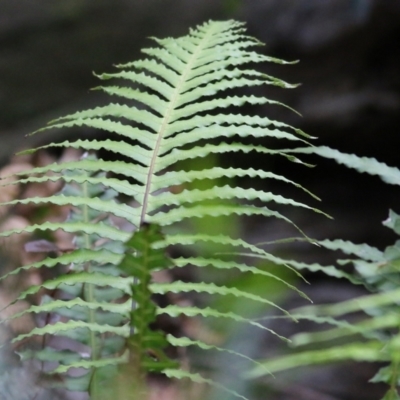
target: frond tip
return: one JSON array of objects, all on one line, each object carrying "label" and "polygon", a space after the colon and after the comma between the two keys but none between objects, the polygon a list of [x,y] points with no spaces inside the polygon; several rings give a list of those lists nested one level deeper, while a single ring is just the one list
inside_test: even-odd
[{"label": "frond tip", "polygon": [[[218,113],[218,110],[250,104],[277,104],[277,102],[262,96],[246,95],[224,95],[227,89],[258,86],[264,84],[289,88],[293,86],[279,79],[242,66],[250,63],[271,62],[285,62],[254,52],[251,48],[260,45],[259,41],[243,34],[243,24],[233,21],[209,21],[186,36],[176,39],[154,39],[160,47],[143,49],[148,58],[117,66],[120,72],[95,75],[102,80],[119,80],[127,85],[102,86],[97,88],[115,97],[131,102],[130,105],[117,103],[77,112],[53,121],[45,129],[76,127],[85,127],[101,129],[121,136],[122,142],[113,141],[79,140],[72,143],[66,142],[56,145],[95,150],[105,148],[129,159],[129,163],[97,161],[97,169],[118,173],[136,181],[131,190],[125,182],[118,184],[114,178],[104,182],[120,192],[134,197],[138,204],[137,209],[129,215],[119,215],[127,218],[137,227],[146,222],[159,223],[154,215],[163,208],[165,195],[171,185],[227,176],[234,181],[243,176],[264,179],[278,179],[303,189],[300,185],[281,176],[265,171],[247,170],[229,167],[210,170],[169,172],[177,162],[213,154],[242,151],[262,151],[272,154],[280,152],[261,146],[250,146],[238,143],[230,143],[230,137],[251,138],[268,138],[309,144],[304,139],[311,139],[308,135],[281,122],[262,117],[231,113]],[[230,199],[236,203],[244,199],[251,200],[255,197],[305,207],[300,203],[264,192],[252,193],[234,184],[234,188],[216,186],[206,197],[218,199]],[[178,207],[192,197],[201,201],[202,194],[193,187],[181,196],[174,195],[175,213],[184,215],[184,210]],[[59,168],[51,167],[51,171],[75,167],[67,164]],[[215,141],[216,137],[220,139],[220,144],[212,145],[203,141]],[[285,155],[289,160],[296,161],[296,157]],[[129,144],[130,139],[136,141],[135,147]],[[45,168],[34,173],[46,173]],[[90,164],[86,166],[82,164],[82,168],[91,168]],[[212,171],[215,177],[209,175]]]}]

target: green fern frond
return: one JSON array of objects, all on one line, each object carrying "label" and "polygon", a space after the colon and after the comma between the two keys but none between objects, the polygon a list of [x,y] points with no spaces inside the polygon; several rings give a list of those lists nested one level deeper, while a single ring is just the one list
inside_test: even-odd
[{"label": "green fern frond", "polygon": [[[400,249],[400,241],[382,251],[366,244],[358,244],[341,240],[324,240],[317,243],[321,246],[353,257],[352,259],[338,260],[338,264],[353,264],[358,282],[364,285],[372,293],[334,304],[301,307],[291,311],[293,318],[308,320],[318,324],[327,324],[331,326],[319,331],[298,333],[291,337],[291,345],[297,348],[296,353],[263,362],[263,366],[274,372],[302,366],[351,360],[374,362],[385,362],[389,364],[380,369],[370,382],[384,382],[390,387],[383,399],[394,399],[398,398],[399,374],[399,353],[400,345],[398,306],[400,301],[399,281]],[[328,148],[300,149],[300,153],[317,153],[359,171],[377,175],[385,182],[400,185],[400,171],[374,159],[339,153]],[[400,235],[400,216],[391,210],[389,218],[382,223]],[[253,378],[267,374],[256,367],[247,375]],[[319,345],[325,347],[318,350],[301,350],[301,346]],[[356,322],[348,322],[342,319],[355,312],[358,317]],[[338,346],[333,343],[338,340],[346,343]]]},{"label": "green fern frond", "polygon": [[[274,274],[238,262],[233,255],[199,255],[171,260],[165,256],[168,245],[192,247],[200,243],[213,244],[222,250],[238,249],[288,268],[301,279],[298,269],[324,270],[334,276],[347,277],[346,273],[316,265],[308,266],[274,256],[260,247],[237,238],[227,236],[216,226],[209,232],[197,231],[189,235],[185,230],[199,218],[230,216],[260,216],[277,218],[294,226],[306,240],[312,242],[283,212],[253,204],[258,201],[275,205],[296,207],[306,212],[324,213],[313,206],[263,190],[238,186],[239,178],[274,179],[296,187],[317,198],[299,184],[273,172],[227,166],[195,167],[191,161],[231,153],[277,155],[297,164],[310,165],[297,158],[294,149],[285,149],[281,143],[308,146],[313,138],[299,129],[269,118],[242,114],[233,110],[244,105],[275,105],[289,107],[266,97],[227,91],[264,85],[292,88],[297,86],[247,67],[249,63],[271,62],[283,64],[287,62],[253,52],[250,48],[261,45],[259,41],[244,34],[243,24],[234,21],[218,22],[209,21],[180,39],[154,39],[159,47],[142,50],[148,58],[117,66],[120,72],[95,75],[103,81],[113,80],[116,84],[95,88],[113,97],[112,103],[58,118],[37,131],[80,127],[98,129],[113,134],[116,139],[63,141],[24,152],[28,153],[53,147],[68,147],[92,152],[106,150],[114,154],[116,161],[103,160],[90,155],[75,161],[62,162],[17,173],[10,184],[25,184],[63,181],[65,186],[62,192],[44,197],[32,197],[8,201],[3,205],[31,204],[40,205],[51,204],[71,209],[67,221],[38,223],[25,229],[3,232],[2,237],[21,232],[52,233],[61,230],[75,235],[70,252],[20,267],[3,278],[31,269],[65,267],[63,275],[24,290],[15,300],[22,300],[46,290],[50,293],[42,302],[13,317],[42,312],[57,315],[62,320],[17,336],[16,342],[39,335],[45,341],[49,335],[66,336],[90,347],[89,357],[69,357],[70,363],[65,365],[52,353],[46,353],[48,346],[38,352],[37,357],[57,359],[61,364],[52,372],[66,372],[73,368],[84,368],[88,372],[80,378],[65,377],[67,388],[78,390],[88,390],[94,400],[100,397],[99,386],[103,376],[114,371],[125,358],[125,346],[118,339],[127,339],[130,360],[141,378],[147,370],[160,370],[167,376],[214,384],[211,380],[170,367],[173,363],[162,352],[168,343],[163,334],[149,329],[157,315],[223,318],[256,326],[284,340],[282,336],[261,324],[234,312],[221,312],[211,307],[183,307],[173,304],[161,308],[152,301],[152,293],[186,293],[191,291],[253,300],[276,308],[290,317],[285,310],[266,298],[232,287],[207,283],[151,283],[151,273],[190,263],[196,266],[235,270],[274,279],[308,299],[304,293]],[[134,232],[125,231],[115,224],[116,217],[125,220]],[[148,350],[157,351],[158,360],[151,360]],[[241,139],[261,140],[250,145],[241,143]],[[206,189],[197,183],[206,181],[212,187]],[[156,231],[159,227],[164,228],[164,239]],[[193,339],[192,345],[205,346]],[[171,190],[178,185],[182,190]]]},{"label": "green fern frond", "polygon": [[[262,137],[271,136],[281,139],[298,140],[290,133],[281,129],[289,126],[263,118],[256,118],[239,115],[233,116],[217,115],[205,125],[201,123],[201,112],[247,103],[254,104],[276,103],[265,98],[253,96],[234,96],[202,101],[204,97],[217,94],[221,90],[238,86],[252,86],[263,83],[273,83],[286,87],[290,85],[255,71],[243,69],[214,69],[213,62],[221,62],[215,60],[216,54],[221,54],[226,68],[232,63],[237,66],[253,61],[272,61],[267,57],[238,48],[251,46],[258,42],[253,40],[237,43],[230,42],[228,34],[224,39],[224,44],[215,48],[212,44],[217,38],[237,29],[233,22],[206,24],[198,36],[189,35],[178,41],[167,39],[159,41],[163,48],[147,50],[155,59],[130,63],[122,68],[136,69],[146,72],[124,71],[114,74],[97,75],[103,80],[121,78],[138,84],[144,89],[156,92],[165,99],[143,90],[127,88],[111,89],[115,96],[125,89],[124,94],[146,106],[149,110],[117,104],[112,104],[72,114],[54,121],[47,129],[84,125],[109,131],[138,141],[141,145],[129,148],[123,143],[77,141],[72,145],[91,149],[108,148],[117,153],[126,155],[134,162],[138,162],[143,166],[121,165],[121,169],[115,164],[108,166],[99,162],[98,167],[105,171],[127,174],[142,183],[143,197],[135,193],[135,198],[140,204],[137,216],[132,215],[130,219],[136,227],[149,219],[151,213],[160,207],[161,198],[157,198],[157,190],[167,190],[172,183],[163,176],[155,174],[171,167],[177,161],[170,157],[167,164],[163,158],[170,151],[201,140],[238,135],[242,137]],[[259,192],[252,194],[239,188],[222,187],[213,189],[209,195],[218,198],[241,198],[245,195],[247,199],[262,197],[270,198],[279,202],[286,202],[279,196],[274,197],[267,193]],[[213,173],[235,177],[246,175],[288,180],[270,173],[255,172],[229,168],[225,170],[221,168]],[[171,180],[178,179],[174,184],[192,181],[194,173],[190,171],[180,171],[179,175],[172,173]],[[107,119],[107,117],[121,118],[141,124],[151,130],[124,124],[124,122]],[[229,151],[230,144],[221,142],[219,151]],[[182,195],[188,201],[190,194],[195,198],[202,194],[195,192]],[[204,171],[197,179],[204,179],[210,171]],[[182,200],[175,194],[176,203],[181,204]],[[300,204],[288,199],[288,203],[298,206]],[[152,223],[157,223],[157,219],[152,218]],[[263,128],[270,125],[275,129]],[[45,172],[43,169],[32,172]]]}]

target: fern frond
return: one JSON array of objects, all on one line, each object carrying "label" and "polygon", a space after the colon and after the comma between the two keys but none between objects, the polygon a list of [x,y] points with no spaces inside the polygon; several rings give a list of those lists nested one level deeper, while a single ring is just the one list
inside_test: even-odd
[{"label": "fern frond", "polygon": [[[152,209],[151,204],[157,190],[167,189],[171,184],[154,174],[170,167],[177,160],[170,159],[169,163],[163,162],[163,156],[170,151],[197,141],[222,136],[226,138],[233,135],[257,137],[273,136],[281,139],[298,140],[291,133],[278,129],[287,125],[266,119],[237,115],[217,115],[205,125],[200,123],[202,112],[228,106],[239,106],[245,103],[256,104],[277,103],[266,98],[254,96],[233,96],[198,102],[201,98],[216,94],[221,90],[238,86],[252,86],[264,83],[272,83],[287,87],[291,85],[253,70],[236,68],[251,61],[268,61],[269,58],[242,49],[259,43],[251,39],[245,42],[233,43],[229,41],[230,35],[226,36],[226,31],[232,29],[231,22],[205,24],[207,28],[196,36],[189,35],[178,41],[166,39],[159,42],[163,48],[144,51],[156,58],[143,60],[128,64],[122,68],[136,69],[149,72],[123,71],[113,74],[102,74],[97,76],[104,80],[119,78],[138,83],[142,87],[162,95],[164,99],[143,90],[115,87],[110,88],[113,95],[122,93],[144,104],[150,111],[118,104],[112,104],[72,114],[54,121],[47,129],[83,125],[107,130],[138,141],[144,147],[136,146],[129,156],[133,161],[141,162],[145,168],[135,167],[136,173],[133,177],[143,184],[144,198],[138,200],[141,204],[140,221],[146,221]],[[116,121],[105,118],[122,118],[137,122],[151,129],[154,133]],[[227,63],[224,69],[214,68],[215,54],[224,54],[222,58]],[[93,148],[105,147],[106,143],[95,143],[90,144],[79,141],[74,146],[86,146]],[[228,176],[234,177],[243,176],[245,171],[231,169],[226,170]],[[117,150],[117,144],[113,143],[110,148],[120,154],[125,153],[122,143]],[[229,188],[214,189],[215,197],[220,198]],[[122,172],[114,167],[108,168],[99,164],[99,168],[106,171]],[[189,170],[187,179],[182,172],[178,181],[191,182]],[[260,127],[272,124],[279,127],[273,130]],[[232,70],[226,69],[231,61],[237,66]],[[221,41],[225,43],[216,47],[212,43]],[[233,196],[240,199],[240,189]],[[139,171],[144,174],[143,178],[138,176]],[[229,144],[222,145],[229,151]],[[218,39],[219,35],[223,35],[224,39]],[[179,122],[180,128],[174,127]],[[192,196],[199,196],[195,191]],[[270,173],[267,177],[275,177]],[[138,220],[135,225],[141,225]]]},{"label": "fern frond", "polygon": [[[31,197],[8,201],[3,205],[31,204],[40,205],[49,204],[70,208],[68,221],[38,223],[25,229],[3,232],[3,236],[22,232],[53,233],[60,229],[75,235],[70,251],[18,268],[7,277],[25,270],[65,266],[64,274],[23,291],[16,299],[21,301],[46,289],[50,294],[41,303],[14,317],[42,312],[57,315],[63,320],[16,337],[18,341],[38,335],[44,340],[50,335],[66,336],[90,347],[89,358],[72,356],[69,365],[59,365],[54,371],[66,372],[73,368],[85,368],[88,374],[76,379],[66,376],[67,387],[88,390],[96,400],[104,370],[116,371],[117,365],[125,359],[124,344],[115,339],[128,338],[129,360],[135,366],[137,378],[150,370],[161,371],[168,376],[202,382],[209,382],[198,375],[167,368],[174,364],[162,351],[168,343],[163,334],[149,329],[158,315],[223,318],[256,326],[286,340],[282,336],[259,323],[233,312],[223,313],[211,307],[180,307],[174,304],[161,308],[152,301],[152,293],[185,293],[193,291],[218,296],[231,296],[251,300],[277,308],[287,315],[286,311],[268,299],[237,288],[207,283],[151,283],[151,272],[183,266],[185,262],[199,267],[226,268],[274,279],[308,299],[304,293],[274,274],[237,262],[234,256],[225,254],[227,260],[199,255],[171,260],[165,254],[168,245],[192,247],[201,243],[213,244],[222,250],[243,250],[248,258],[259,257],[285,267],[301,278],[297,269],[324,270],[334,276],[347,277],[344,272],[317,265],[308,266],[274,256],[256,245],[221,234],[223,230],[215,224],[209,232],[185,233],[189,221],[194,224],[198,218],[219,218],[223,216],[245,216],[274,217],[293,225],[306,240],[312,242],[281,210],[281,206],[290,206],[327,215],[313,206],[263,190],[239,186],[240,178],[278,180],[296,187],[319,199],[297,183],[276,173],[231,165],[199,167],[192,162],[227,153],[278,155],[292,162],[309,166],[296,157],[294,149],[284,149],[284,144],[311,146],[312,137],[290,125],[264,117],[245,115],[234,110],[243,105],[275,105],[289,107],[266,97],[227,91],[269,84],[287,89],[297,86],[247,67],[250,63],[271,62],[284,64],[288,62],[251,51],[261,42],[245,35],[243,24],[234,21],[218,22],[210,21],[181,38],[154,39],[158,47],[142,50],[147,58],[118,66],[119,72],[95,74],[103,82],[111,80],[119,83],[95,88],[113,97],[113,102],[56,119],[34,133],[52,129],[81,128],[99,129],[113,134],[116,139],[67,141],[52,143],[24,153],[55,147],[81,149],[91,152],[105,150],[112,152],[118,160],[108,161],[87,155],[78,161],[66,161],[17,173],[11,184],[46,183],[64,181],[63,192],[43,197]],[[125,232],[113,221],[124,219],[135,232]],[[240,143],[241,139],[263,139],[251,145]],[[147,351],[158,350],[158,360],[152,360]],[[271,204],[271,208],[254,205],[255,200]],[[160,227],[164,228],[165,239],[155,231]],[[54,357],[49,353],[39,352],[38,357]],[[183,185],[181,192],[170,189],[177,185]],[[205,182],[212,188],[205,189],[201,184]],[[129,197],[128,205],[122,200]]]},{"label": "fern frond", "polygon": [[[338,264],[353,264],[360,284],[364,284],[372,293],[334,304],[307,306],[292,310],[292,316],[300,320],[304,319],[319,324],[328,324],[328,328],[316,331],[298,333],[291,337],[291,345],[297,348],[297,353],[261,363],[273,372],[301,366],[350,360],[374,362],[385,362],[389,364],[381,369],[370,382],[384,382],[390,387],[383,399],[396,398],[398,392],[399,372],[399,359],[398,355],[399,345],[399,322],[398,307],[400,300],[398,269],[400,257],[399,241],[382,251],[366,244],[356,244],[341,240],[324,240],[317,243],[330,250],[340,251],[355,258],[347,260],[337,260]],[[360,171],[379,175],[385,181],[396,185],[398,170],[378,162],[374,159],[359,158],[353,155],[333,153],[332,158]],[[384,224],[399,234],[400,216],[391,211],[389,218]],[[254,377],[265,375],[258,366],[250,372],[249,376]],[[317,350],[298,350],[300,346],[325,346]],[[343,320],[348,314],[357,315],[356,322]],[[326,156],[326,147],[316,152]],[[345,343],[338,346],[332,343],[338,340]]]}]

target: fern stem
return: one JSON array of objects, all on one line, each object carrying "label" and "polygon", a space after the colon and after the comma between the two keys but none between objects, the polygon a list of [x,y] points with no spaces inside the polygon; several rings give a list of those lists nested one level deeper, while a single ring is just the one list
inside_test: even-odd
[{"label": "fern stem", "polygon": [[[131,314],[132,316],[137,307],[137,303],[132,298],[131,309]],[[135,289],[139,283],[138,278],[134,276],[132,285],[132,291],[135,290]],[[135,326],[132,322],[131,324],[130,329],[130,335],[131,337],[134,335],[135,331]]]},{"label": "fern stem", "polygon": [[[89,344],[91,351],[91,360],[94,361],[98,359],[98,349],[96,337],[96,333],[92,330],[89,330]],[[96,400],[99,395],[98,391],[98,387],[95,368],[93,368],[91,372],[92,375],[90,380],[89,391],[92,400]],[[83,296],[85,301],[90,302],[95,302],[94,289],[94,284],[85,284],[84,289]],[[86,224],[90,224],[89,207],[85,204],[82,208],[82,219]],[[93,324],[96,323],[96,319],[95,310],[88,308],[88,322]],[[91,249],[91,242],[89,234],[85,233],[84,236],[84,249]],[[89,197],[88,183],[84,182],[82,186],[83,193],[86,199]],[[86,263],[84,268],[87,273],[92,273],[91,262]]]},{"label": "fern stem", "polygon": [[159,150],[167,127],[170,122],[171,115],[173,115],[172,111],[175,109],[177,101],[188,75],[192,68],[194,62],[205,45],[203,44],[208,42],[210,36],[212,36],[212,32],[208,31],[196,48],[185,68],[173,93],[167,110],[162,120],[161,125],[157,133],[157,139],[154,150],[153,150],[146,181],[141,214],[140,219],[140,226],[144,223],[147,212],[148,203],[148,199],[151,191],[152,183],[156,161],[158,158]]},{"label": "fern stem", "polygon": [[396,360],[392,363],[392,369],[391,373],[392,373],[390,385],[390,390],[391,394],[390,399],[396,400],[396,395],[398,395],[397,387],[398,377],[398,372],[399,362],[396,356]]}]

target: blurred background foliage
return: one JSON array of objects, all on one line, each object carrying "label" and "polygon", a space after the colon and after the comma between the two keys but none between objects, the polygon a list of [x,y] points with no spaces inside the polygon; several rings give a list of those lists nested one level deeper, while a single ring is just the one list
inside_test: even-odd
[{"label": "blurred background foliage", "polygon": [[[400,2],[396,0],[205,0],[34,0],[1,0],[0,8],[0,163],[7,173],[30,164],[35,165],[71,155],[52,153],[17,161],[10,158],[15,151],[46,142],[54,132],[37,135],[23,140],[24,135],[42,126],[53,117],[102,103],[103,99],[101,92],[87,93],[97,83],[91,72],[110,72],[114,65],[138,58],[140,48],[153,45],[148,37],[182,36],[188,29],[208,19],[234,18],[247,22],[248,32],[267,44],[262,52],[269,55],[301,62],[293,66],[265,65],[265,72],[302,86],[294,90],[281,90],[270,86],[257,89],[299,111],[302,117],[280,107],[259,107],[245,110],[285,121],[319,138],[318,142],[344,151],[377,158],[391,165],[398,165],[400,113],[400,53],[397,49],[400,38]],[[322,198],[322,205],[314,204],[334,217],[333,223],[322,217],[296,211],[290,216],[309,236],[319,238],[341,238],[383,247],[395,241],[393,233],[381,226],[390,208],[400,212],[398,188],[384,185],[380,180],[341,168],[331,162],[311,158],[307,161],[319,164],[316,168],[297,168],[275,157],[251,156],[252,165],[274,170],[300,183]],[[364,384],[374,373],[373,365],[341,366],[305,369],[288,378],[266,379],[268,384],[248,385],[238,381],[235,390],[264,399],[269,389],[269,399],[292,400],[328,400],[377,399],[380,386]],[[261,223],[254,218],[246,221],[222,219],[218,221],[201,221],[196,229],[215,229],[256,242],[264,242],[295,235],[296,231],[277,222]],[[229,347],[255,357],[266,357],[277,351],[278,344],[263,332],[224,324],[213,326],[218,332],[215,341],[227,336]],[[317,303],[344,300],[362,294],[361,289],[319,276],[305,276],[313,285],[301,283],[284,270],[278,270],[284,278],[298,285]],[[287,306],[303,305],[303,300],[292,296],[275,282],[252,277],[238,281],[234,273],[231,277],[212,276],[215,280],[226,279],[239,288],[248,288],[274,301],[280,299]],[[39,210],[25,206],[25,209],[9,209],[1,215],[2,229],[27,224],[46,215],[60,219],[59,210]],[[301,243],[271,246],[283,256],[329,263],[333,257]],[[2,254],[2,272],[21,263],[23,241],[17,244],[3,243],[3,248],[18,250]],[[216,305],[222,310],[234,307],[239,314],[244,309],[255,318],[268,315],[272,311],[241,301],[239,305],[233,300]],[[240,371],[241,365],[227,356],[215,357],[212,363],[222,366],[220,380],[227,382],[232,368]],[[273,182],[259,182],[274,192],[291,197],[292,188]],[[287,323],[279,322],[276,328],[279,333],[291,335],[294,329]],[[86,129],[76,129],[74,134],[80,138],[100,134]],[[23,188],[42,193],[58,189],[53,187]],[[212,279],[209,275],[194,277],[188,271],[187,279]],[[203,161],[209,165],[225,162],[222,158]],[[17,197],[20,188],[11,193],[2,192],[1,196]],[[23,285],[42,278],[28,275]],[[67,246],[68,238],[57,238],[62,246]],[[297,192],[292,197],[302,200],[303,193]],[[207,327],[196,327],[206,334],[210,334]],[[199,359],[199,363],[211,364],[210,360]],[[237,166],[246,162],[237,156]]]}]

